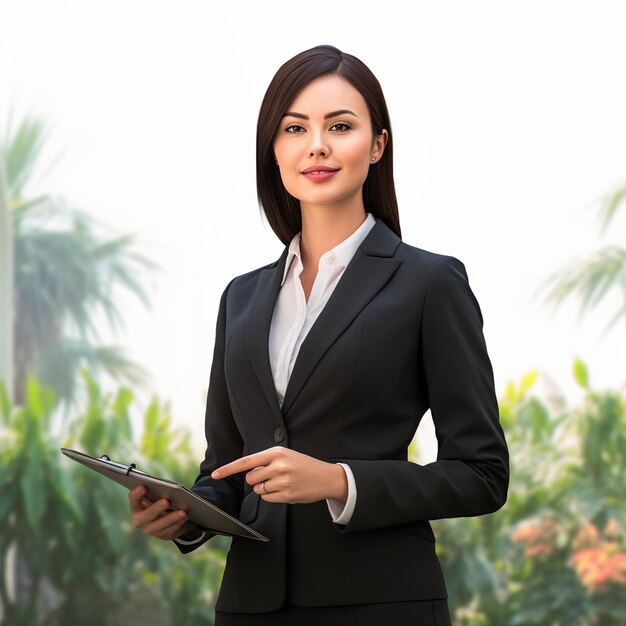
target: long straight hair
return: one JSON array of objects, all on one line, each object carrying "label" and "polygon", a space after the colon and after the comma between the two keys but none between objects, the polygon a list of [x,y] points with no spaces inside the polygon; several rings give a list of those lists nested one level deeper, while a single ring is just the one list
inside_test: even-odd
[{"label": "long straight hair", "polygon": [[273,78],[262,101],[257,126],[256,161],[258,201],[271,227],[280,240],[286,244],[302,229],[302,221],[299,201],[287,192],[282,182],[274,156],[273,145],[282,118],[297,95],[306,85],[319,76],[331,74],[340,76],[347,80],[361,93],[367,104],[371,120],[373,133],[378,136],[385,128],[388,133],[388,140],[382,156],[378,163],[371,165],[363,187],[363,199],[365,210],[386,223],[397,235],[401,236],[397,201],[393,176],[393,146],[390,120],[384,95],[378,80],[367,66],[358,58],[329,45],[320,45],[297,54],[281,66]]}]

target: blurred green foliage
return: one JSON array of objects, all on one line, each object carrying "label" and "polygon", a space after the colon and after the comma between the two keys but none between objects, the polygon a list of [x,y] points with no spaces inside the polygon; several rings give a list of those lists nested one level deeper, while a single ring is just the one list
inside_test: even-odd
[{"label": "blurred green foliage", "polygon": [[[622,244],[617,245],[607,244],[587,255],[573,259],[549,277],[541,288],[545,296],[545,302],[551,302],[558,306],[568,299],[573,298],[579,301],[580,315],[584,316],[606,299],[609,294],[615,294],[617,305],[606,329],[616,328],[619,323],[626,322],[626,247]],[[602,197],[598,210],[600,225],[600,234],[605,234],[612,225],[618,213],[626,208],[626,183],[615,188]]]},{"label": "blurred green foliage", "polygon": [[[143,431],[135,437],[131,427],[132,391],[125,387],[106,395],[86,371],[82,374],[88,400],[83,411],[60,429],[53,423],[54,392],[29,378],[24,406],[11,406],[4,388],[0,387],[0,413],[4,428],[0,433],[0,568],[0,601],[5,610],[1,624],[14,626],[134,623],[155,626],[199,626],[213,623],[213,606],[221,578],[229,540],[218,536],[199,550],[183,557],[171,543],[150,539],[132,527],[124,489],[60,455],[59,447],[74,447],[95,456],[107,452],[122,460],[131,459],[147,471],[167,475],[185,484],[193,483],[199,462],[186,432],[172,426],[168,407],[154,398],[143,414]],[[615,626],[626,623],[626,504],[622,495],[626,467],[626,397],[623,391],[593,391],[584,362],[576,361],[572,372],[581,389],[582,401],[572,409],[553,399],[543,400],[536,391],[537,374],[531,372],[515,384],[511,382],[500,399],[501,419],[510,445],[512,476],[508,502],[502,510],[489,516],[435,521],[439,554],[446,576],[455,626],[511,626],[522,625]]]},{"label": "blurred green foliage", "polygon": [[63,457],[59,447],[73,447],[97,456],[107,452],[119,459],[133,459],[139,466],[191,485],[197,472],[198,460],[190,446],[188,434],[172,427],[168,409],[154,398],[144,415],[144,430],[136,447],[131,426],[130,411],[134,393],[125,386],[114,394],[105,394],[87,372],[82,372],[88,400],[85,409],[58,433],[53,416],[56,399],[53,389],[40,386],[32,377],[27,382],[24,406],[11,406],[6,389],[0,385],[0,407],[3,429],[0,436],[0,541],[0,590],[1,624],[8,626],[69,626],[91,623],[95,626],[129,622],[189,626],[212,624],[214,594],[221,579],[227,540],[221,536],[196,553],[183,558],[173,543],[152,540],[132,527],[125,489]]},{"label": "blurred green foliage", "polygon": [[[35,375],[39,381],[54,388],[58,400],[76,410],[80,383],[79,369],[86,366],[95,374],[106,374],[117,380],[138,387],[149,382],[149,372],[129,358],[121,347],[103,344],[100,338],[104,320],[114,332],[124,326],[119,296],[123,291],[139,299],[148,308],[150,304],[145,280],[158,266],[139,252],[134,234],[112,235],[89,213],[76,208],[61,196],[44,193],[33,195],[30,182],[39,171],[49,134],[48,124],[37,117],[26,116],[13,127],[10,123],[0,133],[0,159],[6,173],[5,188],[0,190],[8,206],[13,252],[13,307],[0,315],[12,316],[14,378],[12,396],[21,405],[26,392],[24,386],[29,374]],[[57,158],[47,172],[58,162]]]},{"label": "blurred green foliage", "polygon": [[624,498],[624,480],[626,476],[626,397],[622,391],[595,391],[590,388],[587,369],[582,361],[575,361],[573,376],[585,394],[579,406],[568,408],[557,402],[552,405],[533,393],[537,375],[531,372],[517,384],[509,384],[500,400],[501,418],[511,453],[511,480],[508,502],[501,511],[488,516],[439,521],[434,524],[456,626],[476,626],[487,624],[501,626],[529,625],[544,626],[614,626],[626,624],[626,502]]}]

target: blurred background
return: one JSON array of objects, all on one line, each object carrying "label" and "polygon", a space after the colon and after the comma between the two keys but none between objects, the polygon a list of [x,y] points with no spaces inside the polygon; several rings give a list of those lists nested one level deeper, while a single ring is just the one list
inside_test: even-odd
[{"label": "blurred background", "polygon": [[[229,541],[219,537],[184,559],[173,545],[150,540],[131,527],[125,491],[61,456],[61,445],[113,458],[191,485],[204,452],[203,419],[219,297],[230,278],[275,260],[283,248],[258,211],[254,172],[256,118],[265,89],[279,65],[301,50],[326,42],[360,57],[377,75],[385,92],[393,126],[395,173],[404,241],[462,259],[482,309],[504,426],[513,458],[510,497],[502,511],[480,518],[438,521],[434,525],[456,625],[626,625],[626,143],[625,8],[623,2],[379,2],[343,0],[330,4],[205,0],[0,0],[0,550],[0,624],[14,626],[136,623],[169,626],[210,624]],[[417,433],[410,455],[421,464],[436,458],[436,442],[428,415]]]}]

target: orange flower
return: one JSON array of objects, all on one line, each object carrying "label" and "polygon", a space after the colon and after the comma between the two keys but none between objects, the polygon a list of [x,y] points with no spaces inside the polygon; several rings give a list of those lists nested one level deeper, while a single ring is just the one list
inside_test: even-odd
[{"label": "orange flower", "polygon": [[539,543],[528,546],[524,552],[524,556],[527,558],[540,557],[548,557],[552,555],[554,551],[554,547],[548,544],[544,543]]},{"label": "orange flower", "polygon": [[613,570],[613,580],[619,584],[626,585],[626,553],[622,552],[618,552],[611,556],[611,563]]},{"label": "orange flower", "polygon": [[573,541],[573,547],[577,550],[584,548],[594,547],[598,545],[600,539],[598,530],[594,524],[587,522],[581,526],[576,536]]},{"label": "orange flower", "polygon": [[540,534],[539,524],[535,521],[531,521],[521,525],[516,529],[512,535],[512,538],[514,542],[528,543],[532,542],[538,538]]},{"label": "orange flower", "polygon": [[617,551],[618,546],[614,543],[603,541],[597,547],[580,549],[571,556],[569,562],[575,569],[581,583],[592,593],[603,591],[611,583],[622,585],[626,584],[626,552]]},{"label": "orange flower", "polygon": [[546,557],[551,556],[555,550],[555,538],[560,528],[558,521],[554,517],[551,517],[540,520],[532,520],[520,525],[512,535],[513,541],[526,544],[526,548],[523,555],[527,558]]}]

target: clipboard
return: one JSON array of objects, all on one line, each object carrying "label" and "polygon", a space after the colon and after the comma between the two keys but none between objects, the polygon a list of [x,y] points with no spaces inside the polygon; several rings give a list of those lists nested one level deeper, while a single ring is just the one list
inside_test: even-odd
[{"label": "clipboard", "polygon": [[181,484],[164,478],[152,476],[137,469],[134,463],[127,465],[111,461],[107,455],[96,458],[72,449],[61,448],[61,452],[68,457],[120,484],[130,490],[142,484],[146,489],[146,499],[156,501],[162,498],[169,500],[171,509],[181,509],[187,512],[189,521],[213,533],[229,536],[237,536],[266,542],[270,540],[238,520],[207,500],[199,496]]}]

